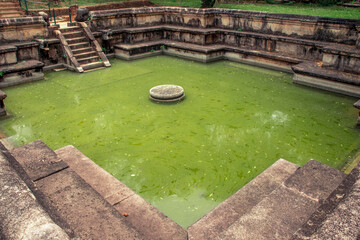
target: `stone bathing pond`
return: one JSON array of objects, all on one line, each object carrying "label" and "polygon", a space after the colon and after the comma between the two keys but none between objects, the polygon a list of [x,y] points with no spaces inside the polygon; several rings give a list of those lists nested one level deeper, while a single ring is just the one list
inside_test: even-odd
[{"label": "stone bathing pond", "polygon": [[[15,145],[21,145],[41,138],[50,148],[57,149],[69,144],[73,145],[103,168],[139,194],[185,229],[274,163],[279,157],[301,165],[313,159],[340,170],[353,160],[360,144],[359,130],[356,126],[357,110],[351,106],[358,99],[294,84],[290,74],[259,68],[228,61],[219,61],[207,64],[165,56],[157,56],[134,61],[112,60],[110,68],[83,74],[68,71],[60,72],[46,72],[44,81],[7,88],[6,106],[9,116],[0,122],[0,129]],[[173,84],[183,86],[187,97],[181,102],[173,104],[154,103],[148,98],[149,89],[160,84]]]}]

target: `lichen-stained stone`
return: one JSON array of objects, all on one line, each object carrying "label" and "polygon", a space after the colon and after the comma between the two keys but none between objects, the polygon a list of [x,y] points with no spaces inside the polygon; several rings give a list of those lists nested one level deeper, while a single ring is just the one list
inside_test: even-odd
[{"label": "lichen-stained stone", "polygon": [[126,239],[147,239],[137,232],[131,225],[127,223],[122,215],[118,212],[97,192],[71,169],[68,168],[40,180],[36,181],[36,185],[48,198],[59,214],[61,218],[65,220],[71,227],[80,239],[105,239],[109,240]]},{"label": "lichen-stained stone", "polygon": [[53,222],[49,216],[38,203],[34,195],[11,166],[3,154],[0,153],[0,184],[1,188],[0,197],[0,224],[1,234],[0,238],[5,240],[36,239],[42,240],[51,239],[58,239],[64,240],[69,239],[68,235],[57,225]]},{"label": "lichen-stained stone", "polygon": [[58,156],[62,159],[94,189],[108,202],[116,208],[120,214],[127,213],[125,220],[127,222],[148,239],[162,239],[166,240],[170,239],[183,240],[187,239],[187,232],[176,223],[162,213],[146,201],[125,185],[111,175],[88,158],[73,146],[67,146],[55,151]]},{"label": "lichen-stained stone", "polygon": [[10,151],[11,153],[23,167],[25,171],[29,176],[31,180],[35,181],[42,178],[68,167],[66,163],[57,157],[57,155],[40,140],[35,141],[19,147],[15,148]]},{"label": "lichen-stained stone", "polygon": [[310,160],[294,174],[285,181],[284,185],[289,188],[298,191],[315,200],[316,201],[321,201],[326,199],[329,195],[342,181],[345,176],[345,174],[335,169],[314,160]]},{"label": "lichen-stained stone", "polygon": [[280,159],[258,176],[239,190],[202,218],[189,227],[188,230],[189,240],[199,240],[214,239],[219,236],[220,240],[221,233],[233,224],[243,215],[251,211],[251,209],[255,206],[264,198],[277,188],[292,174],[300,167],[283,159]]},{"label": "lichen-stained stone", "polygon": [[151,88],[149,92],[151,97],[155,98],[156,99],[166,99],[164,100],[178,98],[184,94],[184,89],[180,86],[175,85],[171,85],[167,84],[169,85],[161,85]]}]

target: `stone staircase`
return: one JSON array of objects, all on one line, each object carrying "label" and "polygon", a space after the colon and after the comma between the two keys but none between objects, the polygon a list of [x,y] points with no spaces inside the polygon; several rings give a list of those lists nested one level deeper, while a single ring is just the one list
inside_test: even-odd
[{"label": "stone staircase", "polygon": [[[8,151],[0,144],[3,153],[12,164],[18,172],[24,171],[23,178],[38,200],[54,221],[59,226],[67,233],[70,239],[190,239],[194,240],[211,239],[358,239],[360,215],[359,187],[360,181],[360,166],[358,166],[348,175],[313,160],[301,167],[282,159],[278,161],[190,227],[186,231],[100,167],[72,146],[62,148],[54,152],[39,140]],[[6,239],[7,228],[3,233]]]},{"label": "stone staircase", "polygon": [[100,46],[89,29],[85,23],[78,23],[78,25],[71,25],[67,27],[61,28],[55,32],[60,40],[67,58],[68,65],[73,66],[74,70],[78,72],[84,72],[101,69],[107,67],[111,66],[106,56],[103,52]]},{"label": "stone staircase", "polygon": [[24,17],[25,15],[24,11],[20,8],[18,2],[15,2],[11,0],[9,2],[9,0],[7,1],[0,1],[0,19],[11,18],[17,18]]}]

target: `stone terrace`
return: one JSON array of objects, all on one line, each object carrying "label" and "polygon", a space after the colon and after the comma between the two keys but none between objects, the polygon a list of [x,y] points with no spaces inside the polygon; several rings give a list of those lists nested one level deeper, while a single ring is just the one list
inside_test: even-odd
[{"label": "stone terrace", "polygon": [[294,82],[320,88],[353,96],[360,97],[360,20],[339,19],[297,15],[277,14],[224,9],[197,9],[166,7],[150,8],[123,9],[104,11],[94,11],[90,13],[91,19],[88,24],[99,40],[109,53],[114,50],[116,57],[129,60],[157,54],[165,54],[178,56],[205,62],[221,59],[226,59],[294,73]]},{"label": "stone terrace", "polygon": [[8,206],[0,209],[1,223],[1,239],[21,239],[25,237],[29,239],[193,239],[349,239],[359,238],[360,203],[358,197],[360,178],[359,165],[348,175],[313,160],[301,167],[282,159],[279,160],[221,204],[186,230],[167,217],[72,146],[62,148],[54,152],[39,140],[28,144],[8,150],[1,144],[0,161],[1,169],[0,182],[3,187],[0,200],[2,206]]}]

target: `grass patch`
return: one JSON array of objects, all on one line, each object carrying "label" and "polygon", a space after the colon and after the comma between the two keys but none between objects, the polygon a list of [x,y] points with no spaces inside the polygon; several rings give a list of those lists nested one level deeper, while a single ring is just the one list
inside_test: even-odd
[{"label": "grass patch", "polygon": [[346,8],[338,6],[320,6],[316,4],[295,4],[291,5],[277,4],[221,4],[216,7],[244,10],[259,11],[278,13],[294,14],[305,15],[309,15],[325,17],[343,18],[356,19],[360,19],[360,9],[352,8]]},{"label": "grass patch", "polygon": [[[318,4],[301,4],[303,3],[295,4],[257,4],[239,3],[229,4],[221,3],[223,4],[216,3],[214,7],[254,11],[259,11],[275,13],[295,14],[302,15],[309,15],[325,17],[341,18],[356,19],[360,19],[360,8],[348,8],[337,6],[322,6]],[[66,0],[64,1],[59,1],[58,5],[52,4],[51,8],[63,7],[67,7],[76,4],[80,6],[93,5],[100,4],[104,4],[112,2],[122,2],[125,0]],[[153,3],[159,6],[178,6],[195,8],[199,8],[201,5],[201,0],[152,0]]]}]

